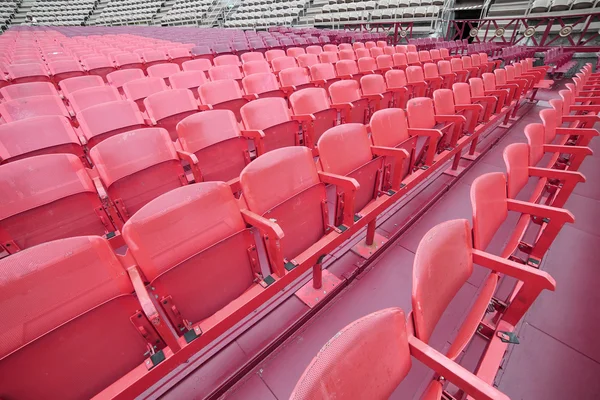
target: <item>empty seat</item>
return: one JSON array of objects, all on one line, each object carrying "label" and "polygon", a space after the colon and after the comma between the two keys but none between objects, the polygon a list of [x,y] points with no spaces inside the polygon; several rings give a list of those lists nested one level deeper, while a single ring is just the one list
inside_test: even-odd
[{"label": "empty seat", "polygon": [[102,78],[98,76],[92,75],[94,76],[85,76],[75,77],[64,79],[59,83],[59,87],[65,97],[69,98],[70,94],[75,91],[92,87],[104,86],[104,82]]},{"label": "empty seat", "polygon": [[339,61],[338,53],[336,52],[330,52],[324,51],[318,55],[320,63],[328,63],[333,64]]},{"label": "empty seat", "polygon": [[333,64],[329,63],[320,63],[314,65],[310,67],[310,73],[312,82],[316,85],[327,89],[332,83],[339,80]]},{"label": "empty seat", "polygon": [[306,48],[306,53],[309,54],[313,54],[317,55],[323,52],[323,50],[321,46],[315,45],[311,45]]},{"label": "empty seat", "polygon": [[44,95],[43,96],[49,95],[58,97],[59,94],[53,84],[46,82],[30,82],[28,83],[12,84],[0,89],[0,94],[5,101],[15,100],[27,97]]},{"label": "empty seat", "polygon": [[38,116],[53,115],[59,115],[70,119],[70,115],[63,102],[58,96],[50,95],[39,95],[37,96],[25,97],[1,103],[0,104],[0,116],[7,122],[11,122]]},{"label": "empty seat", "polygon": [[325,131],[337,124],[338,110],[332,106],[326,91],[321,88],[307,88],[291,94],[289,99],[293,114],[297,118],[302,121],[303,127],[303,131],[307,133],[306,137],[310,140],[305,140],[305,145],[311,148],[315,147],[318,140]]},{"label": "empty seat", "polygon": [[278,72],[288,68],[293,68],[297,67],[297,63],[295,58],[286,56],[284,57],[278,57],[271,60],[271,64],[273,71],[273,72],[277,74]]},{"label": "empty seat", "polygon": [[124,93],[122,89],[123,85],[128,82],[134,80],[144,78],[145,76],[144,72],[140,69],[128,69],[124,70],[120,70],[110,73],[106,77],[108,83],[118,89],[120,93]]},{"label": "empty seat", "polygon": [[271,68],[269,64],[264,60],[259,61],[251,61],[245,62],[242,66],[243,71],[245,76],[260,73],[271,73]]},{"label": "empty seat", "polygon": [[174,74],[169,77],[169,83],[173,89],[190,89],[193,93],[195,98],[198,98],[197,88],[209,81],[204,72],[200,71],[189,70],[180,72]]},{"label": "empty seat", "polygon": [[[53,241],[23,251],[0,261],[0,287],[3,294],[0,310],[0,316],[3,322],[0,334],[4,338],[0,352],[0,372],[3,378],[2,395],[8,398],[42,398],[50,393],[62,399],[92,398],[132,371],[145,371],[148,365],[154,365],[146,350],[152,346],[160,355],[164,344],[151,323],[141,312],[140,302],[133,294],[134,289],[125,269],[115,255],[107,240],[97,236],[82,236]],[[105,346],[93,346],[89,343],[111,343]],[[33,386],[24,376],[28,376],[36,382]],[[98,371],[90,373],[90,364]],[[65,221],[71,220],[67,211]],[[16,306],[22,312],[14,313]]]},{"label": "empty seat", "polygon": [[208,76],[208,70],[213,66],[211,61],[207,59],[196,59],[194,60],[186,61],[182,63],[182,67],[183,71],[202,71]]},{"label": "empty seat", "polygon": [[194,113],[198,112],[198,106],[192,92],[188,89],[174,89],[155,93],[150,95],[144,99],[144,105],[152,124],[166,129],[169,133],[173,141],[177,139],[176,127],[177,123],[186,117]]},{"label": "empty seat", "polygon": [[319,63],[318,55],[314,54],[302,54],[297,57],[296,57],[298,64],[299,67],[309,68],[314,65]]},{"label": "empty seat", "polygon": [[[89,149],[101,141],[109,137],[123,132],[140,128],[145,126],[143,117],[135,103],[128,100],[123,100],[100,104],[86,108],[80,111],[77,117],[79,122],[81,131],[87,141]],[[108,114],[111,118],[106,118]]]},{"label": "empty seat", "polygon": [[181,68],[183,62],[191,60],[192,58],[190,51],[184,47],[178,47],[172,48],[167,50],[168,58],[169,56],[171,62],[175,63]]},{"label": "empty seat", "polygon": [[370,103],[368,98],[362,97],[359,84],[356,80],[344,80],[333,83],[329,88],[329,92],[333,103],[345,106],[341,115],[342,119],[342,123],[346,123],[351,122],[364,124],[367,123],[370,113]]},{"label": "empty seat", "polygon": [[201,105],[200,109],[225,109],[233,111],[238,121],[241,121],[241,116],[239,111],[242,106],[249,101],[243,97],[240,87],[236,81],[232,79],[225,79],[205,83],[205,84],[199,87],[198,91]]},{"label": "empty seat", "polygon": [[103,208],[93,183],[79,158],[71,154],[50,154],[26,158],[0,166],[0,182],[3,194],[0,198],[0,228],[3,233],[2,244],[4,250],[11,253],[49,241],[73,236],[92,235],[101,235],[115,230]]},{"label": "empty seat", "polygon": [[0,164],[3,164],[25,158],[43,154],[62,153],[68,153],[73,154],[85,161],[85,156],[78,136],[68,120],[62,116],[54,115],[30,118],[0,125]]},{"label": "empty seat", "polygon": [[160,195],[187,183],[184,171],[168,132],[160,128],[144,128],[119,134],[106,139],[90,150],[90,157],[101,181],[121,220],[126,221],[136,212],[147,203]]},{"label": "empty seat", "polygon": [[373,104],[374,112],[382,108],[394,107],[394,99],[393,92],[387,89],[383,76],[376,74],[369,74],[361,77],[360,84],[362,95],[367,98]]},{"label": "empty seat", "polygon": [[405,72],[407,80],[407,86],[409,90],[409,97],[422,97],[426,96],[431,97],[432,90],[438,89],[441,85],[441,80],[433,80],[426,83],[423,70],[421,66],[408,66]]},{"label": "empty seat", "polygon": [[145,108],[144,99],[152,94],[163,91],[168,90],[167,86],[162,78],[152,77],[147,77],[127,82],[123,86],[124,93],[127,99],[134,101],[139,107],[140,111],[144,112]]},{"label": "empty seat", "polygon": [[237,55],[229,54],[225,54],[227,55],[222,55],[218,56],[213,59],[213,64],[216,66],[229,65],[238,66],[238,68],[241,64],[239,57]]},{"label": "empty seat", "polygon": [[240,111],[245,129],[245,135],[251,135],[255,139],[257,154],[259,156],[269,151],[283,147],[300,145],[300,123],[292,118],[290,111],[285,100],[280,98],[264,98],[250,102],[242,107]]},{"label": "empty seat", "polygon": [[508,241],[503,239],[504,244],[498,252],[503,259],[512,256],[517,250],[522,239],[533,217],[550,220],[543,227],[534,242],[529,244],[526,258],[522,263],[537,266],[565,223],[574,223],[574,217],[570,212],[564,209],[537,205],[537,204],[513,200],[507,197],[506,176],[502,173],[487,173],[476,178],[473,182],[471,188],[471,202],[473,210],[473,232],[474,248],[481,250],[486,250],[490,244],[495,234],[508,216],[508,211],[514,211],[521,214],[518,222],[511,232]]},{"label": "empty seat", "polygon": [[247,139],[242,135],[234,113],[228,110],[210,110],[186,117],[177,124],[178,143],[182,150],[182,158],[190,161],[195,154],[196,160],[190,164],[196,182],[211,181],[224,181],[233,187],[239,187],[239,176],[242,170],[250,161]]},{"label": "empty seat", "polygon": [[170,82],[169,77],[181,71],[178,65],[173,63],[163,63],[159,64],[153,65],[147,68],[147,73],[149,77],[158,77],[164,79],[166,84],[170,86]]},{"label": "empty seat", "polygon": [[294,67],[285,69],[279,72],[279,81],[282,89],[288,93],[305,88],[314,87],[314,86],[311,82],[310,76],[306,68],[299,67]]},{"label": "empty seat", "polygon": [[125,53],[123,54],[116,54],[113,58],[117,67],[121,69],[143,69],[144,67],[143,58],[142,60],[141,56],[135,53]]},{"label": "empty seat", "polygon": [[155,49],[157,50],[146,50],[141,53],[144,61],[145,66],[148,67],[162,63],[168,63],[169,59],[165,52],[166,51]]},{"label": "empty seat", "polygon": [[211,67],[208,71],[208,75],[212,81],[223,80],[227,80],[232,79],[240,81],[243,77],[239,67],[234,65],[224,65],[220,66]]},{"label": "empty seat", "polygon": [[43,64],[37,63],[26,63],[24,64],[11,64],[7,66],[9,79],[14,83],[39,82],[50,82],[50,76],[48,71]]},{"label": "empty seat", "polygon": [[271,63],[273,59],[280,57],[285,57],[286,55],[285,51],[280,49],[273,49],[265,52],[265,57],[268,62]]},{"label": "empty seat", "polygon": [[[412,367],[412,357],[429,366],[439,375],[444,374],[450,382],[477,399],[509,400],[506,396],[467,371],[461,366],[446,358],[410,334],[406,324],[407,319],[401,308],[388,308],[365,316],[353,322],[341,330],[325,344],[308,366],[300,378],[291,395],[290,400],[323,400],[336,397],[343,398],[351,397],[380,399],[389,398],[409,373]],[[428,399],[438,399],[433,394],[443,392],[442,382],[436,381],[429,394]]]},{"label": "empty seat", "polygon": [[83,109],[99,104],[109,102],[122,100],[122,99],[117,90],[111,86],[97,86],[79,90],[71,93],[69,100],[74,112],[79,115]]},{"label": "empty seat", "polygon": [[275,75],[269,72],[270,73],[258,73],[247,76],[242,79],[242,86],[247,96],[255,96],[255,98],[278,97],[286,97],[286,93],[280,87]]},{"label": "empty seat", "polygon": [[[138,266],[163,310],[165,316],[176,329],[177,335],[189,337],[187,331],[208,331],[213,325],[204,323],[208,318],[215,323],[227,313],[219,314],[221,310],[240,297],[251,298],[264,290],[255,280],[261,273],[260,263],[252,261],[248,253],[248,248],[255,248],[254,231],[246,227],[246,221],[230,188],[224,182],[203,182],[170,191],[150,202],[129,219],[123,229],[123,236],[132,254],[138,262]],[[215,285],[213,279],[205,279],[208,275],[217,280],[228,279],[227,286]],[[170,241],[186,244],[174,249]]]},{"label": "empty seat", "polygon": [[240,57],[243,63],[251,62],[252,61],[265,61],[265,58],[263,53],[259,52],[248,52],[240,55]]},{"label": "empty seat", "polygon": [[76,60],[61,60],[57,61],[52,61],[48,63],[48,67],[55,83],[58,83],[64,79],[80,76],[84,75],[85,73],[80,63]]}]

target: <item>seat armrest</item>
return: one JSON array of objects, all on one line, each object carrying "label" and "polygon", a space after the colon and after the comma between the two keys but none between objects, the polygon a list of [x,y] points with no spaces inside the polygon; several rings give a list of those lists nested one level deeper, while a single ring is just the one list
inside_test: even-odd
[{"label": "seat armrest", "polygon": [[246,209],[241,209],[241,213],[245,223],[250,225],[256,227],[264,238],[267,248],[267,254],[274,273],[281,277],[285,275],[284,261],[280,241],[284,237],[284,233],[275,220],[269,219],[257,214],[250,210]]},{"label": "seat armrest", "polygon": [[371,146],[372,155],[390,157],[394,158],[395,162],[394,176],[392,178],[392,190],[398,192],[401,188],[402,175],[403,165],[406,159],[409,159],[410,155],[405,149],[395,148],[376,146]]},{"label": "seat armrest", "polygon": [[356,179],[330,173],[320,171],[318,172],[320,180],[324,183],[334,185],[343,190],[344,194],[343,224],[349,227],[354,225],[354,209],[356,193],[360,187],[360,185]]}]

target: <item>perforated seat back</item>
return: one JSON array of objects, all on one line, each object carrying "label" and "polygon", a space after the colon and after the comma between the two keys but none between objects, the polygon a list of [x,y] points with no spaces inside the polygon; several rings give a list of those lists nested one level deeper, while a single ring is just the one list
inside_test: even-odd
[{"label": "perforated seat back", "polygon": [[242,170],[249,161],[247,140],[242,137],[234,113],[228,110],[211,110],[189,116],[181,121],[177,126],[178,141],[184,151],[196,154],[204,181],[227,181],[239,177]]},{"label": "perforated seat back", "polygon": [[[175,306],[183,318],[193,323],[199,322],[209,317],[238,297],[253,285],[254,272],[247,249],[254,244],[253,235],[247,230],[236,201],[228,185],[221,182],[203,182],[170,191],[150,202],[127,221],[123,229],[123,237],[144,274],[151,284],[161,304],[168,298],[168,304]],[[228,285],[217,285],[216,282],[227,280]]]},{"label": "perforated seat back", "polygon": [[0,94],[5,101],[9,101],[28,97],[44,95],[59,96],[59,95],[54,86],[48,82],[31,82],[27,83],[13,84],[0,89]]},{"label": "perforated seat back", "polygon": [[320,239],[325,234],[325,222],[322,206],[322,202],[326,200],[325,186],[320,182],[311,150],[305,147],[298,146],[283,148],[271,151],[259,157],[243,169],[240,178],[240,182],[246,203],[249,209],[268,218],[275,218],[286,236],[281,241],[282,254],[286,259],[291,260]]},{"label": "perforated seat back", "polygon": [[467,219],[449,221],[439,224],[427,232],[420,242],[416,252],[413,267],[412,303],[415,334],[419,339],[427,343],[446,308],[469,278],[473,270],[471,232]]},{"label": "perforated seat back", "polygon": [[52,115],[57,115],[70,118],[70,115],[60,97],[51,95],[39,95],[37,96],[25,97],[1,103],[0,104],[0,114],[6,122],[11,122],[25,119],[33,117]]},{"label": "perforated seat back", "polygon": [[[115,256],[107,240],[96,236],[70,238],[43,244],[20,252],[0,261],[0,315],[2,319],[0,354],[0,372],[4,378],[0,394],[7,398],[44,398],[50,393],[62,399],[90,398],[144,362],[148,344],[137,328],[137,312],[141,307],[132,293],[133,289],[126,272]],[[150,323],[146,323],[145,328],[158,339]],[[158,350],[164,346],[160,340],[155,344]]]},{"label": "perforated seat back", "polygon": [[481,250],[485,250],[495,234],[506,218],[508,213],[507,205],[506,178],[502,172],[485,174],[480,176],[472,183],[470,195],[473,212],[473,241],[474,248]]},{"label": "perforated seat back", "polygon": [[99,86],[95,87],[92,87],[75,91],[70,95],[69,100],[72,107],[76,114],[78,114],[84,109],[95,105],[109,102],[122,100],[116,88],[109,86]]},{"label": "perforated seat back", "polygon": [[84,154],[78,137],[73,128],[67,119],[61,116],[40,116],[0,125],[0,164],[38,155],[58,153],[70,153],[84,159]]},{"label": "perforated seat back", "polygon": [[399,384],[407,375],[412,365],[405,322],[404,312],[398,308],[390,308],[370,314],[350,324],[328,341],[303,373],[291,396],[293,400],[316,400],[356,398],[388,399]]},{"label": "perforated seat back", "polygon": [[70,154],[53,154],[31,157],[0,166],[0,191],[4,194],[0,198],[0,227],[21,250],[41,243],[67,237],[86,235],[104,235],[112,226],[108,220],[101,220],[105,215],[101,212],[102,207],[93,183],[79,158]]},{"label": "perforated seat back", "polygon": [[90,148],[106,138],[119,133],[144,127],[144,120],[135,102],[127,100],[122,100],[106,103],[99,104],[84,109],[80,111],[77,117],[79,122],[81,131],[87,140]]}]

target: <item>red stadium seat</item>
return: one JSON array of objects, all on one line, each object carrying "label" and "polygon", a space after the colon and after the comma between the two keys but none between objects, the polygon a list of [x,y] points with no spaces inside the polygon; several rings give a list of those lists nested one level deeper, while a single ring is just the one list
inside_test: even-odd
[{"label": "red stadium seat", "polygon": [[300,123],[292,118],[290,111],[285,100],[280,98],[265,98],[250,102],[242,107],[240,111],[245,129],[244,136],[251,137],[255,140],[257,155],[259,156],[267,152],[278,148],[290,146],[296,146],[300,144]]},{"label": "red stadium seat", "polygon": [[62,80],[59,84],[59,87],[63,95],[68,99],[72,92],[83,89],[87,89],[87,88],[104,86],[104,82],[102,78],[98,76],[93,75],[91,76],[87,76],[75,77]]},{"label": "red stadium seat", "polygon": [[[8,398],[43,398],[49,393],[62,399],[92,398],[132,371],[146,371],[159,357],[149,357],[147,349],[151,347],[161,356],[164,344],[151,323],[141,312],[140,302],[133,294],[133,287],[126,270],[115,255],[106,239],[96,236],[81,236],[45,243],[0,261],[0,286],[3,294],[0,312],[3,322],[0,333],[5,338],[0,349],[0,372],[3,376],[2,395]],[[17,301],[21,312],[13,313]],[[145,309],[154,308],[150,302]],[[21,335],[10,334],[19,331]]]},{"label": "red stadium seat", "polygon": [[[389,308],[365,316],[353,322],[344,328],[325,344],[308,366],[297,383],[291,395],[290,400],[324,400],[334,398],[365,398],[382,399],[389,398],[409,373],[412,367],[411,355],[461,389],[475,398],[485,400],[509,400],[507,397],[466,370],[411,335],[406,325],[406,316],[401,308]],[[442,382],[434,381],[426,399],[437,400],[441,398]]]},{"label": "red stadium seat", "polygon": [[169,62],[169,59],[165,51],[156,49],[157,50],[146,50],[141,53],[146,67],[148,67],[159,64]]},{"label": "red stadium seat", "polygon": [[41,82],[50,82],[50,78],[49,71],[45,68],[43,64],[37,63],[27,63],[23,64],[12,64],[7,66],[9,79],[14,83]]},{"label": "red stadium seat", "polygon": [[295,58],[293,57],[286,56],[284,57],[278,57],[271,60],[271,65],[274,73],[277,74],[281,71],[288,68],[295,68],[297,67],[297,63]]},{"label": "red stadium seat", "polygon": [[183,71],[202,71],[208,78],[208,70],[213,66],[211,61],[207,59],[194,59],[196,60],[186,61],[182,63],[182,67]]},{"label": "red stadium seat", "polygon": [[174,89],[160,92],[149,95],[144,101],[144,105],[152,124],[160,127],[166,129],[169,133],[173,142],[177,137],[176,126],[179,121],[192,114],[198,112],[198,106],[192,92],[188,89]]},{"label": "red stadium seat", "polygon": [[271,73],[271,68],[269,64],[264,60],[259,61],[249,61],[243,64],[242,67],[245,77],[253,74],[264,73]]},{"label": "red stadium seat", "polygon": [[303,130],[306,134],[305,142],[305,146],[315,148],[319,138],[326,130],[336,125],[338,116],[338,110],[332,106],[326,91],[321,88],[311,88],[298,91],[291,94],[289,99],[293,114],[298,119],[303,122]]},{"label": "red stadium seat", "polygon": [[144,72],[140,69],[127,69],[125,70],[119,70],[108,74],[106,78],[108,83],[118,89],[120,93],[124,94],[122,87],[126,83],[138,79],[144,78],[145,76]]},{"label": "red stadium seat", "polygon": [[6,102],[0,103],[0,116],[7,122],[11,122],[38,116],[57,115],[63,116],[70,119],[70,115],[63,102],[58,96],[50,95],[43,95],[39,96],[35,96],[20,98]]},{"label": "red stadium seat", "polygon": [[515,252],[525,249],[520,243],[527,229],[534,217],[545,220],[539,229],[539,233],[534,241],[526,246],[526,259],[522,262],[536,267],[566,222],[573,223],[574,219],[573,215],[565,209],[545,206],[511,199],[507,197],[507,182],[504,173],[487,173],[476,178],[471,185],[471,202],[473,210],[473,235],[474,249],[484,250],[488,247],[495,234],[508,216],[509,210],[521,214],[519,220],[514,229],[500,251],[500,257],[505,258],[514,257]]},{"label": "red stadium seat", "polygon": [[394,106],[393,103],[394,97],[393,92],[387,89],[383,76],[376,74],[370,74],[362,77],[360,81],[360,85],[363,97],[365,97],[369,99],[373,105],[374,111],[376,111],[382,108],[389,108]]},{"label": "red stadium seat", "polygon": [[68,153],[76,155],[85,163],[87,163],[81,144],[80,139],[67,119],[61,116],[54,115],[35,117],[0,125],[0,164],[3,164],[25,158],[43,154],[64,153]]},{"label": "red stadium seat", "polygon": [[[77,116],[82,134],[86,138],[88,147],[91,148],[101,141],[117,134],[128,131],[145,127],[143,116],[134,102],[126,100],[100,104],[81,110]],[[110,118],[106,117],[110,114]]]},{"label": "red stadium seat", "polygon": [[379,73],[378,67],[375,58],[371,57],[363,57],[358,60],[358,68],[360,73],[363,74],[368,74]]},{"label": "red stadium seat", "polygon": [[239,188],[239,176],[242,170],[250,161],[247,139],[242,136],[238,123],[232,111],[226,110],[212,110],[188,116],[177,124],[178,142],[182,150],[180,154],[181,158],[189,162],[196,182],[211,181],[225,181],[237,192]]},{"label": "red stadium seat", "polygon": [[340,61],[345,60],[350,60],[355,61],[356,59],[356,55],[354,51],[355,50],[350,49],[348,50],[343,50],[339,52],[339,57]]},{"label": "red stadium seat", "polygon": [[356,61],[352,60],[341,60],[334,64],[337,77],[341,79],[352,79],[359,80],[362,75],[359,71],[358,66]]},{"label": "red stadium seat", "polygon": [[321,46],[315,45],[311,45],[306,48],[306,53],[309,54],[313,54],[318,56],[319,54],[323,52],[323,50]]},{"label": "red stadium seat", "polygon": [[173,48],[170,48],[167,50],[167,54],[171,62],[175,63],[181,68],[183,63],[192,59],[192,57],[189,49],[184,47],[177,47]]},{"label": "red stadium seat", "polygon": [[116,66],[121,69],[144,69],[144,64],[143,60],[139,54],[133,53],[120,53],[122,54],[117,54],[113,56],[114,61]]},{"label": "red stadium seat", "polygon": [[[254,279],[262,272],[259,262],[252,262],[248,252],[248,248],[255,248],[254,231],[246,227],[244,214],[229,187],[222,182],[203,182],[170,191],[150,202],[129,219],[123,229],[123,236],[142,273],[163,311],[165,316],[175,328],[176,335],[195,338],[198,332],[206,332],[231,310],[236,309],[236,300],[244,296],[254,296],[264,290]],[[218,280],[227,279],[228,285],[215,285],[213,279],[205,279],[206,275]],[[184,245],[173,249],[166,237]]]},{"label": "red stadium seat", "polygon": [[188,183],[183,168],[174,146],[166,130],[159,128],[144,128],[123,133],[111,137],[103,141],[90,150],[90,156],[100,180],[115,208],[121,221],[125,222],[136,212],[146,204],[160,195]]},{"label": "red stadium seat", "polygon": [[286,50],[286,54],[289,56],[296,58],[301,55],[306,53],[305,49],[300,47],[291,47]]},{"label": "red stadium seat", "polygon": [[311,83],[311,79],[309,73],[305,68],[298,67],[294,67],[285,69],[279,72],[279,81],[282,89],[289,94],[294,91],[310,87],[314,87],[314,84]]},{"label": "red stadium seat", "polygon": [[0,233],[3,250],[12,253],[46,242],[67,237],[87,235],[101,235],[115,230],[104,209],[93,182],[78,156],[67,154],[49,154],[23,159],[0,166],[0,181],[3,187],[0,199]]},{"label": "red stadium seat", "polygon": [[[423,70],[421,66],[408,66],[405,72],[407,81],[408,94],[410,98],[423,97],[429,94],[428,92],[429,86],[425,80]],[[436,83],[440,83],[439,81]]]},{"label": "red stadium seat", "polygon": [[166,84],[170,86],[170,82],[169,77],[177,73],[181,72],[181,71],[178,65],[173,63],[163,63],[159,64],[153,65],[147,68],[147,73],[149,77],[158,77],[164,79]]},{"label": "red stadium seat", "polygon": [[387,54],[377,56],[376,61],[377,69],[378,71],[383,73],[389,70],[393,69],[394,65],[392,56]]},{"label": "red stadium seat", "polygon": [[5,101],[20,99],[35,96],[45,96],[49,95],[58,97],[59,94],[53,84],[46,82],[30,82],[28,83],[12,84],[0,89],[0,94]]},{"label": "red stadium seat", "polygon": [[370,102],[368,98],[364,98],[361,93],[359,84],[354,80],[343,80],[333,83],[329,88],[329,92],[333,103],[335,104],[344,105],[344,110],[341,115],[342,117],[342,123],[346,123],[351,122],[364,124],[367,123],[370,113]]},{"label": "red stadium seat", "polygon": [[366,57],[371,57],[371,55],[369,49],[364,48],[360,48],[355,50],[356,58],[358,59]]},{"label": "red stadium seat", "polygon": [[230,65],[224,65],[220,66],[211,67],[208,71],[208,75],[212,81],[233,79],[239,81],[240,83],[243,76],[238,66]]},{"label": "red stadium seat", "polygon": [[247,76],[242,79],[242,86],[247,96],[254,96],[255,98],[278,97],[282,98],[287,96],[285,92],[280,87],[276,76],[270,72],[268,73],[258,73]]},{"label": "red stadium seat", "polygon": [[76,115],[79,115],[83,109],[99,104],[115,101],[120,101],[122,99],[117,90],[111,86],[98,86],[96,87],[92,87],[75,91],[70,95],[69,100],[71,106]]},{"label": "red stadium seat", "polygon": [[469,71],[465,69],[463,65],[463,61],[459,58],[453,58],[450,60],[452,72],[456,73],[456,77],[455,81],[458,82],[467,82]]},{"label": "red stadium seat", "polygon": [[335,70],[333,64],[329,63],[320,63],[314,65],[310,67],[310,73],[312,82],[317,86],[327,89],[333,83],[339,80]]},{"label": "red stadium seat", "polygon": [[244,98],[237,82],[232,79],[227,80],[220,80],[209,82],[199,87],[198,91],[201,105],[200,108],[205,110],[208,109],[224,109],[233,111],[238,121],[241,121],[240,108],[249,101],[245,98]]},{"label": "red stadium seat", "polygon": [[248,52],[241,55],[240,56],[241,59],[243,63],[245,63],[253,61],[266,61],[265,58],[264,54],[260,52]]},{"label": "red stadium seat", "polygon": [[487,122],[496,118],[498,118],[493,114],[494,108],[494,98],[486,97],[472,97],[470,94],[470,88],[468,84],[460,82],[453,84],[452,89],[456,106],[468,106],[472,104],[476,104],[482,107],[482,109],[479,113],[483,122]]},{"label": "red stadium seat", "polygon": [[49,70],[55,83],[57,84],[64,79],[82,76],[86,73],[80,63],[76,60],[61,60],[59,61],[52,61],[48,63]]},{"label": "red stadium seat", "polygon": [[287,56],[284,50],[278,49],[273,49],[265,52],[265,57],[268,62],[271,63],[273,59],[280,57],[285,57]]},{"label": "red stadium seat", "polygon": [[316,54],[312,54],[308,53],[309,54],[302,54],[296,57],[297,62],[299,67],[303,67],[308,69],[314,65],[318,64],[319,62],[318,56]]},{"label": "red stadium seat", "polygon": [[140,111],[144,112],[145,108],[144,99],[152,94],[168,90],[168,88],[165,82],[162,78],[152,77],[147,77],[127,82],[123,86],[124,93],[127,99],[134,101],[139,107]]},{"label": "red stadium seat", "polygon": [[405,72],[402,70],[398,70],[394,69],[394,70],[387,71],[384,75],[386,83],[387,88],[394,94],[394,107],[405,108],[409,93],[407,86],[408,85]]},{"label": "red stadium seat", "polygon": [[192,91],[196,100],[200,96],[198,95],[197,88],[209,81],[204,72],[191,70],[175,73],[169,77],[170,84],[173,89],[188,89]]},{"label": "red stadium seat", "polygon": [[222,55],[218,56],[213,59],[213,64],[216,66],[230,65],[237,66],[237,67],[241,66],[240,58],[236,55],[230,54],[225,54],[227,55]]},{"label": "red stadium seat", "polygon": [[379,56],[384,54],[384,52],[383,48],[379,47],[374,47],[368,50],[370,51],[370,56],[375,59],[376,58]]},{"label": "red stadium seat", "polygon": [[318,55],[320,63],[327,63],[334,64],[339,61],[338,53],[334,52],[324,51]]}]

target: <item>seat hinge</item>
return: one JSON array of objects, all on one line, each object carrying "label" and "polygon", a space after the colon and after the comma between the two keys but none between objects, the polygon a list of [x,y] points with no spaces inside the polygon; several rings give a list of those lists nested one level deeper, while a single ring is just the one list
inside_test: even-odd
[{"label": "seat hinge", "polygon": [[496,334],[500,339],[503,343],[520,344],[520,342],[517,336],[514,332],[501,331],[497,331]]},{"label": "seat hinge", "polygon": [[163,342],[150,321],[146,317],[142,311],[138,311],[130,317],[130,320],[140,334],[147,342],[150,349],[151,353],[153,353],[154,349],[160,346],[162,347]]},{"label": "seat hinge", "polygon": [[164,296],[160,299],[160,303],[162,307],[170,321],[175,327],[178,332],[183,332],[192,328],[192,327],[189,321],[185,320],[177,308],[173,303],[171,295],[166,295],[168,296]]}]

